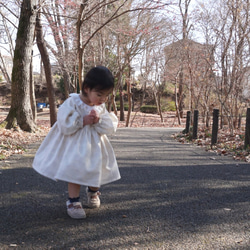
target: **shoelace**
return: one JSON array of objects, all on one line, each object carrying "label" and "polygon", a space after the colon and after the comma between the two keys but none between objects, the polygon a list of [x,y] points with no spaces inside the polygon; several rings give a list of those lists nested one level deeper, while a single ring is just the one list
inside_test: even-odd
[{"label": "shoelace", "polygon": [[68,208],[71,209],[72,208],[77,209],[81,209],[82,208],[80,204],[74,205],[74,203],[72,203],[68,205]]}]

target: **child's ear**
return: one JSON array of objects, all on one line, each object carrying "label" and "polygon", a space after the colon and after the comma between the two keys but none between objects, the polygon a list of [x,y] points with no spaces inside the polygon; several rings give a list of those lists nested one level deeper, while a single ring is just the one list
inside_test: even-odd
[{"label": "child's ear", "polygon": [[82,91],[85,96],[88,92],[88,90],[89,88],[85,86]]}]

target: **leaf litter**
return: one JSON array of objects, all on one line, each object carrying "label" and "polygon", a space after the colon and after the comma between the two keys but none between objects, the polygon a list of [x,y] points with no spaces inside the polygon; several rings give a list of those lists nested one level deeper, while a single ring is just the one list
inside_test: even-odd
[{"label": "leaf litter", "polygon": [[186,134],[181,132],[174,135],[174,138],[181,143],[191,143],[201,147],[204,147],[206,151],[210,151],[214,152],[218,155],[223,156],[231,156],[235,160],[241,161],[250,162],[250,149],[248,146],[245,150],[244,143],[245,135],[245,131],[241,129],[235,129],[233,134],[233,136],[228,128],[219,129],[217,139],[218,137],[216,145],[211,145],[211,141],[212,133],[208,128],[198,128],[197,139],[192,139],[189,133]]}]

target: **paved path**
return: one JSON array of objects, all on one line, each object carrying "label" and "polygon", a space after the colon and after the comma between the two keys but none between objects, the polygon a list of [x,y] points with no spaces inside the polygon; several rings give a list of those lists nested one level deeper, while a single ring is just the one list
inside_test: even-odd
[{"label": "paved path", "polygon": [[[25,155],[12,157],[6,161],[0,163],[0,249],[133,249],[178,249],[182,250],[201,249],[250,249],[250,167],[248,163],[234,161],[229,157],[218,156],[213,153],[206,152],[204,148],[176,142],[170,136],[179,129],[121,129],[111,138],[120,168],[122,179],[116,182],[102,187],[101,208],[93,210],[86,209],[87,219],[78,221],[70,219],[66,214],[65,203],[67,196],[67,184],[62,182],[54,182],[37,174],[31,167],[33,156],[39,144],[35,144]],[[81,197],[86,199],[83,187]]]}]

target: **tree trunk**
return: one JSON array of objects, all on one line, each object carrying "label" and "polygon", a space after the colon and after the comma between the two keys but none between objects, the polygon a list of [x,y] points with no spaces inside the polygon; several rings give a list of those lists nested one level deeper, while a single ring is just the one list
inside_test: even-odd
[{"label": "tree trunk", "polygon": [[69,72],[68,74],[67,70],[63,70],[63,74],[64,88],[64,92],[66,100],[69,96],[69,95],[71,92],[70,87],[71,89],[71,84],[70,84],[71,82]]},{"label": "tree trunk", "polygon": [[132,96],[131,89],[131,85],[130,78],[131,80],[130,76],[127,82],[127,86],[128,102],[128,110],[126,122],[126,127],[130,126],[129,125],[130,118],[132,110]]},{"label": "tree trunk", "polygon": [[178,96],[177,89],[177,84],[179,73],[178,73],[175,79],[175,101],[176,111],[176,115],[178,119],[178,124],[181,125],[181,122],[179,108]]},{"label": "tree trunk", "polygon": [[115,96],[116,92],[114,88],[112,95],[111,96],[111,103],[113,107],[113,111],[117,117],[117,107],[115,99]]},{"label": "tree trunk", "polygon": [[47,51],[45,42],[43,38],[43,34],[42,29],[40,18],[40,14],[38,12],[36,20],[36,35],[37,45],[43,62],[46,80],[48,97],[49,98],[50,112],[50,121],[51,127],[53,126],[57,119],[56,107],[55,98],[55,93],[52,81],[52,77],[51,66],[49,56]]},{"label": "tree trunk", "polygon": [[157,102],[157,106],[158,112],[160,116],[162,124],[164,121],[162,112],[161,103],[161,97],[159,92],[156,96],[156,97],[158,101]]},{"label": "tree trunk", "polygon": [[32,52],[31,54],[32,49],[33,39],[35,27],[36,11],[36,0],[23,0],[21,8],[21,12],[19,22],[17,33],[16,44],[14,55],[12,74],[11,99],[11,106],[7,117],[5,122],[7,122],[6,128],[9,129],[19,125],[22,130],[30,132],[35,131],[36,127],[33,117],[30,101],[30,67]]},{"label": "tree trunk", "polygon": [[141,90],[142,93],[140,101],[140,108],[142,106],[146,95],[146,82],[144,79]]},{"label": "tree trunk", "polygon": [[119,88],[120,100],[120,121],[125,121],[124,107],[124,103],[123,90],[123,83],[122,74],[120,74],[119,78],[120,84]]},{"label": "tree trunk", "polygon": [[81,87],[83,79],[83,70],[84,66],[83,63],[84,53],[84,49],[82,46],[82,40],[81,27],[83,20],[82,22],[83,16],[83,12],[88,3],[88,0],[85,0],[81,3],[78,15],[78,17],[76,25],[77,44],[78,60],[78,74],[80,91],[81,91]]},{"label": "tree trunk", "polygon": [[36,123],[37,115],[36,103],[35,94],[34,86],[33,71],[33,52],[32,50],[32,54],[30,66],[30,100],[31,106],[33,117],[34,122]]},{"label": "tree trunk", "polygon": [[183,79],[183,73],[181,69],[181,72],[179,74],[179,90],[178,95],[179,93],[178,98],[179,96],[178,101],[178,105],[180,118],[183,118],[183,84],[184,86]]}]

